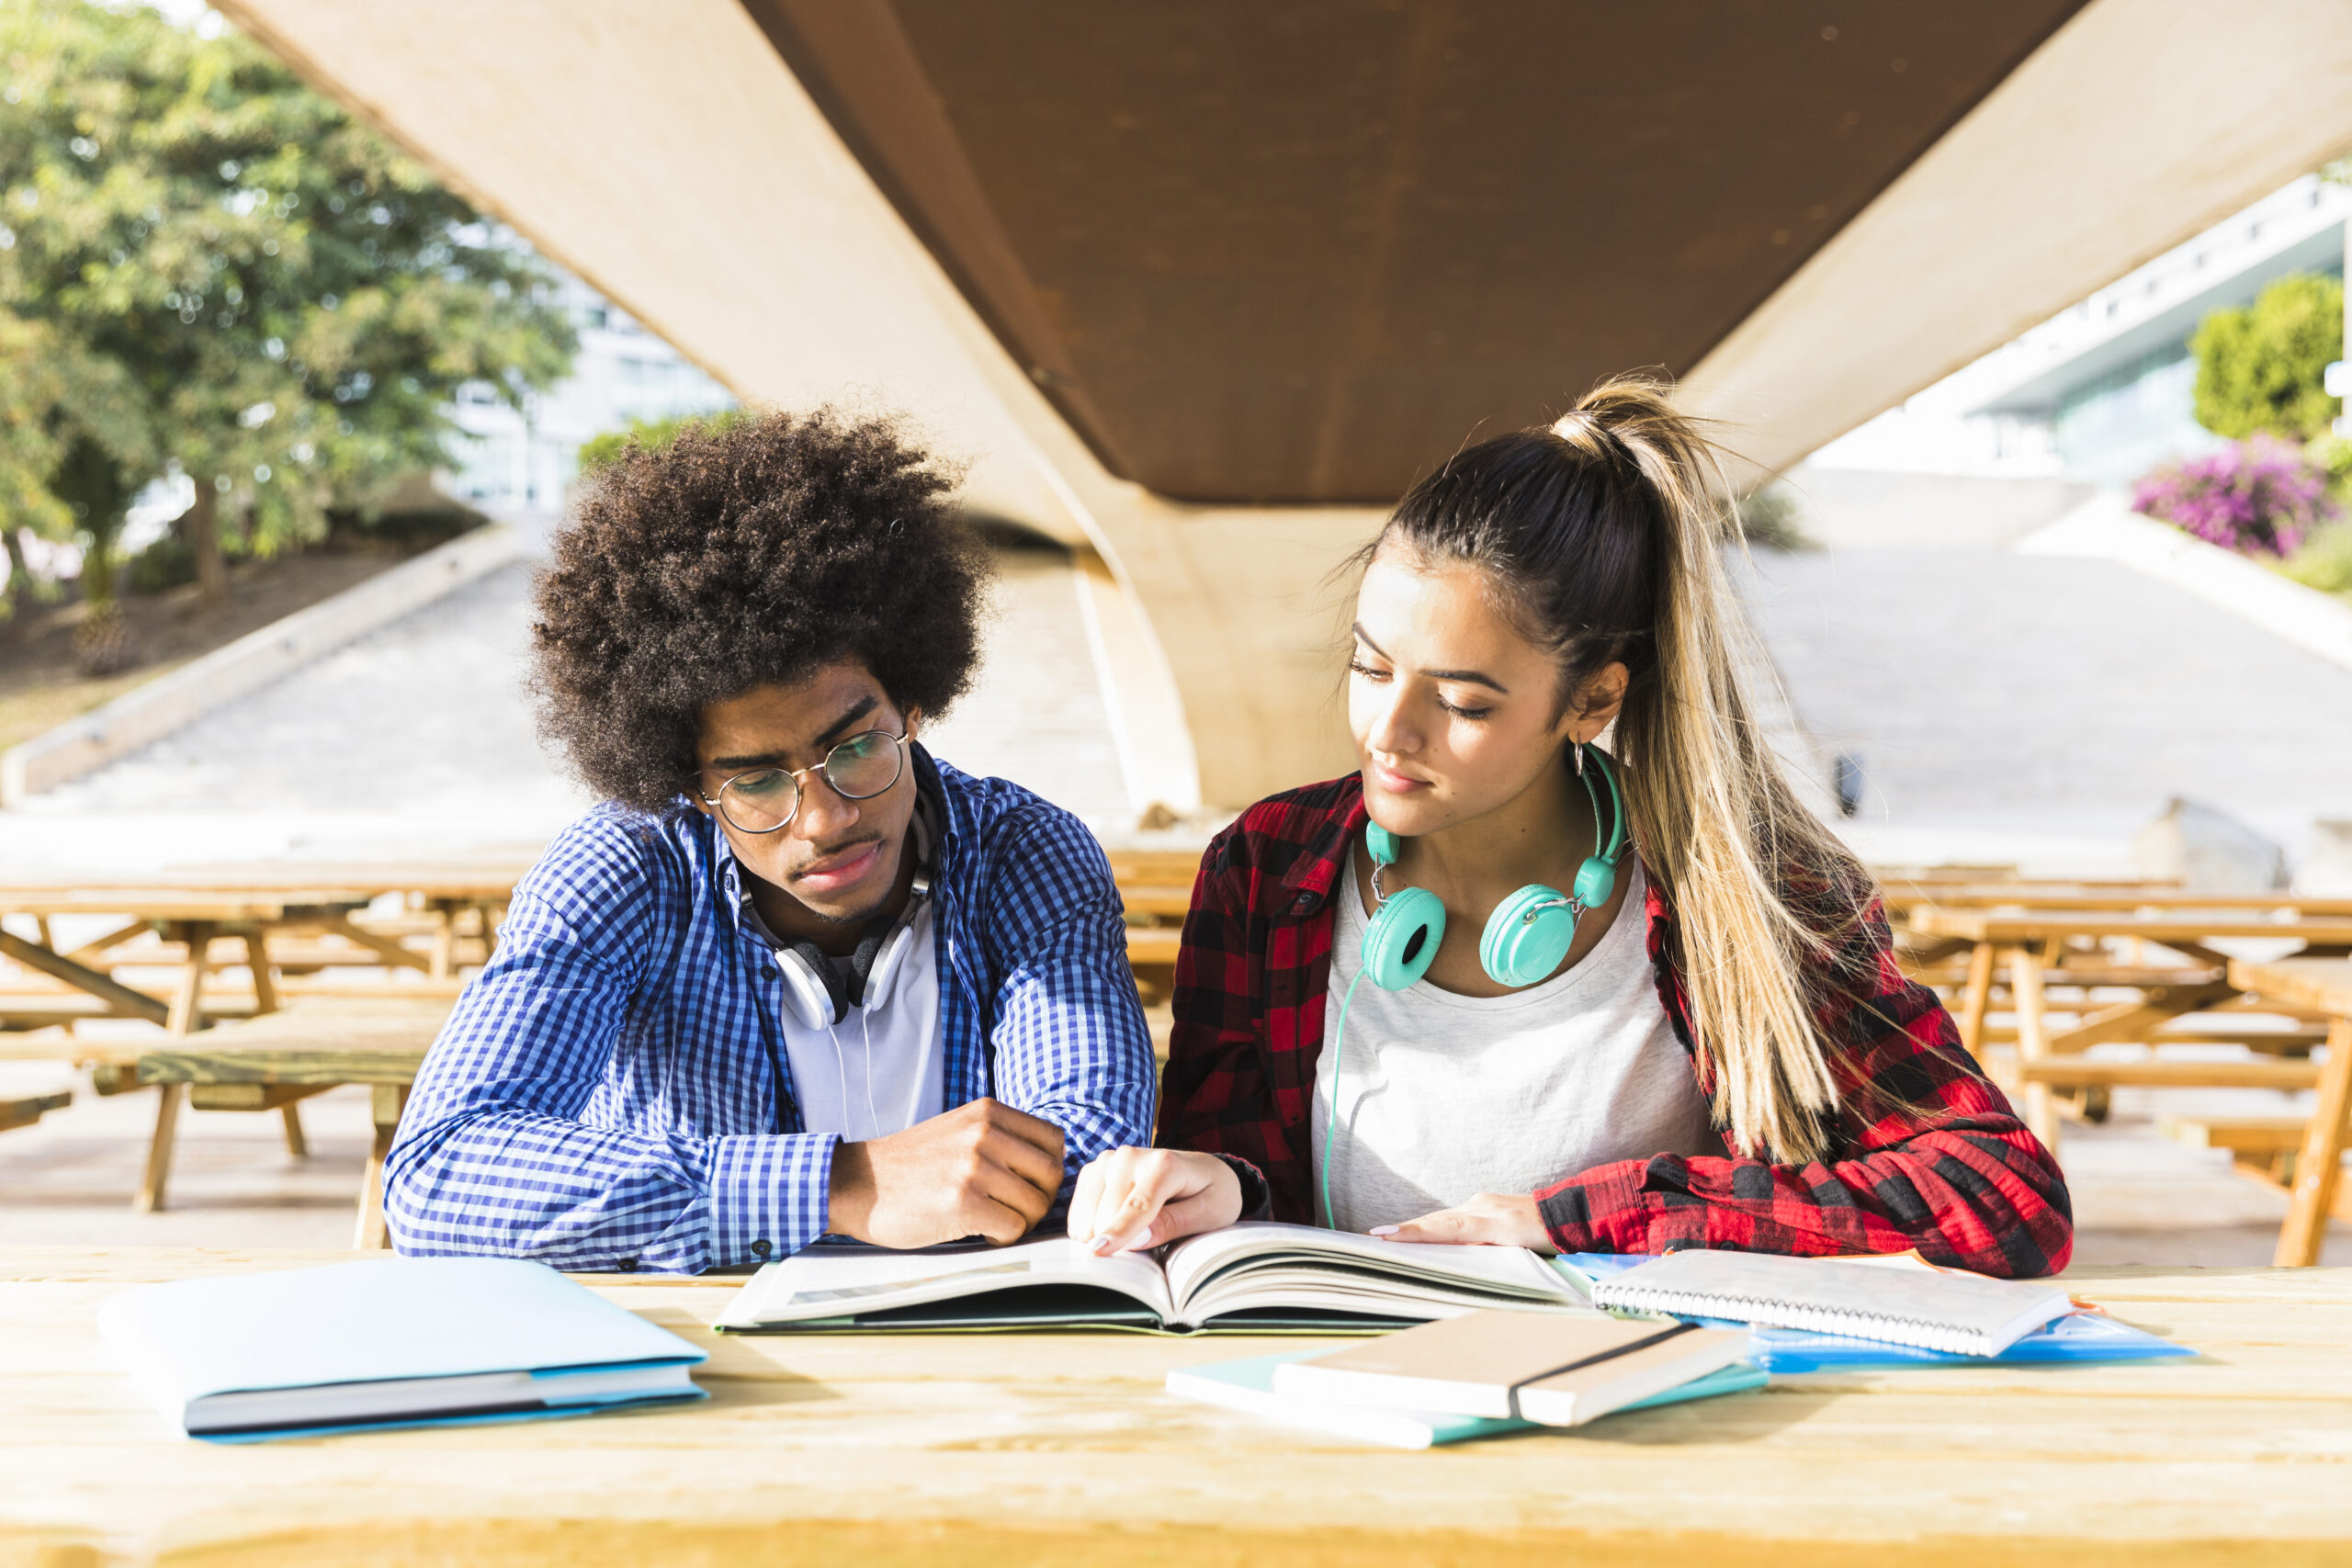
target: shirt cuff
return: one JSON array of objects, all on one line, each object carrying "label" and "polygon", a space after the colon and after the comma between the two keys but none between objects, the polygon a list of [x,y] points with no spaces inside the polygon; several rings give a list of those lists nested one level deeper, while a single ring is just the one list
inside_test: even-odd
[{"label": "shirt cuff", "polygon": [[729,1135],[710,1139],[708,1267],[722,1268],[777,1261],[800,1250],[824,1234],[829,1217],[830,1172],[840,1137],[832,1133],[771,1135]]},{"label": "shirt cuff", "polygon": [[1219,1153],[1215,1156],[1234,1171],[1238,1183],[1241,1195],[1239,1219],[1246,1221],[1269,1220],[1272,1217],[1271,1184],[1256,1166],[1248,1160],[1234,1155]]},{"label": "shirt cuff", "polygon": [[1560,1252],[1660,1253],[1680,1245],[1706,1245],[1708,1209],[1704,1201],[1679,1190],[1652,1190],[1648,1182],[1650,1161],[1624,1160],[1595,1168],[1535,1194],[1540,1213],[1553,1244]]}]

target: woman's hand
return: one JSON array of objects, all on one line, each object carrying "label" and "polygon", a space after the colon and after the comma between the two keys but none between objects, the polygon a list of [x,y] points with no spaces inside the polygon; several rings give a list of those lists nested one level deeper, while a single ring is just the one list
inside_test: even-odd
[{"label": "woman's hand", "polygon": [[1396,1241],[1524,1247],[1545,1256],[1556,1253],[1532,1194],[1480,1194],[1457,1206],[1443,1210],[1396,1225],[1374,1227],[1370,1235]]},{"label": "woman's hand", "polygon": [[1223,1160],[1204,1153],[1122,1146],[1101,1155],[1080,1173],[1069,1213],[1069,1233],[1075,1240],[1091,1245],[1096,1256],[1155,1247],[1178,1237],[1223,1227],[1239,1219],[1242,1195],[1238,1175]]}]

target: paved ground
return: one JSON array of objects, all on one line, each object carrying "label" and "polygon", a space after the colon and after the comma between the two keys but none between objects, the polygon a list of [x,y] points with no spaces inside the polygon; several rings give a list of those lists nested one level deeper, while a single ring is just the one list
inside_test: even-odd
[{"label": "paved ground", "polygon": [[2000,860],[1998,842],[2078,850],[2077,859],[2123,861],[2131,833],[2181,794],[2239,815],[2300,852],[2314,816],[2352,816],[2352,673],[2212,606],[2115,563],[1982,550],[1845,550],[1762,557],[1752,604],[1803,726],[1826,751],[1859,754],[1868,784],[1857,840],[1944,838]]},{"label": "paved ground", "polygon": [[[150,864],[268,855],[339,856],[537,847],[590,802],[538,745],[525,688],[530,566],[503,569],[126,759],[0,817],[0,863]],[[1127,804],[1068,558],[1057,550],[1004,550],[979,682],[932,737],[942,754],[967,771],[1012,777],[1106,829],[1125,825]]]}]

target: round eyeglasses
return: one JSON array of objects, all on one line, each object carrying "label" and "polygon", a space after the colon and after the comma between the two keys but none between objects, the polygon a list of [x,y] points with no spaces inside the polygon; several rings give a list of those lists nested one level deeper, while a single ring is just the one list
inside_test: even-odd
[{"label": "round eyeglasses", "polygon": [[776,831],[791,822],[803,798],[802,776],[820,771],[829,787],[845,799],[864,800],[888,791],[902,773],[906,736],[876,728],[849,738],[833,746],[820,763],[796,771],[767,766],[731,776],[721,784],[715,798],[706,793],[701,798],[718,811],[731,828],[756,835]]}]

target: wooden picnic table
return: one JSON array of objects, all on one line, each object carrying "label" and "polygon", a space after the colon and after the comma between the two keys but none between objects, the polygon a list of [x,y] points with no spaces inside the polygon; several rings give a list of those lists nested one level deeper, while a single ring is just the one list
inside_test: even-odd
[{"label": "wooden picnic table", "polygon": [[518,860],[476,864],[400,862],[251,862],[185,866],[136,872],[77,869],[8,873],[0,886],[0,893],[140,892],[174,889],[207,893],[238,893],[278,897],[320,889],[333,889],[370,898],[387,892],[408,892],[425,897],[504,901],[531,863]]},{"label": "wooden picnic table", "polygon": [[[0,955],[100,998],[114,1014],[159,1023],[176,1033],[201,1027],[203,987],[211,965],[215,937],[243,938],[261,1010],[275,1005],[266,944],[270,931],[298,925],[350,933],[349,915],[368,899],[346,890],[305,889],[277,894],[172,888],[41,891],[0,886],[0,914],[28,915],[40,923],[40,942],[0,930]],[[129,923],[88,948],[101,948],[151,928],[187,949],[170,1002],[119,983],[75,951],[60,952],[50,933],[50,921],[60,916],[94,914],[126,917]],[[362,936],[361,946],[383,941]]]},{"label": "wooden picnic table", "polygon": [[35,1095],[0,1098],[0,1132],[35,1124],[46,1113],[66,1108],[72,1101],[71,1090],[56,1090]]},{"label": "wooden picnic table", "polygon": [[159,1561],[301,1564],[850,1563],[865,1568],[1390,1564],[1521,1568],[1530,1563],[1755,1568],[2047,1568],[2054,1562],[2315,1568],[2352,1557],[2352,1269],[2075,1269],[2062,1280],[2118,1315],[2198,1348],[2198,1359],[2064,1368],[1951,1367],[1779,1379],[1767,1390],[1423,1453],[1375,1449],[1171,1398],[1160,1387],[1169,1369],[1337,1341],[1084,1335],[718,1337],[705,1327],[741,1281],[586,1276],[598,1292],[706,1348],[704,1404],[577,1419],[219,1447],[181,1438],[116,1369],[95,1327],[103,1299],[134,1282],[341,1262],[354,1254],[15,1247],[0,1252],[0,1562],[96,1564]]},{"label": "wooden picnic table", "polygon": [[290,1111],[299,1100],[344,1084],[370,1085],[374,1137],[358,1201],[356,1246],[383,1247],[382,1172],[411,1087],[452,1005],[449,1000],[385,998],[362,1001],[313,1000],[139,1051],[135,1066],[139,1082],[159,1086],[158,1119],[137,1206],[150,1210],[164,1208],[181,1098],[198,1109]]},{"label": "wooden picnic table", "polygon": [[[1916,936],[1961,942],[1969,954],[1957,1012],[1962,1044],[1982,1057],[1996,967],[2005,966],[2016,1021],[2017,1062],[2012,1075],[2028,1124],[2054,1150],[2060,1133],[2058,1089],[2098,1093],[2118,1085],[2262,1087],[2292,1089],[2313,1087],[2318,1070],[2309,1063],[2285,1060],[2236,1063],[2086,1060],[2082,1054],[2094,1045],[2120,1042],[2162,1043],[2183,1019],[2244,1008],[2244,990],[2229,978],[2230,956],[2208,944],[2214,940],[2241,939],[2301,942],[2307,956],[2335,956],[2352,951],[2352,918],[2285,912],[2266,918],[2236,907],[2204,914],[2183,910],[1968,909],[1929,905],[1913,910],[1906,929]],[[2136,988],[2136,998],[2095,1006],[2086,1002],[2071,1027],[2052,1029],[2047,990],[2068,985]],[[2126,940],[2177,953],[2185,962],[2177,967],[2120,967],[2095,955],[2069,953],[2072,943]],[[2067,966],[2085,956],[2092,959],[2085,971]],[[2245,1035],[2259,1046],[2264,1031],[2250,1029]],[[2200,1037],[2226,1036],[2227,1030],[2206,1029]]]},{"label": "wooden picnic table", "polygon": [[2116,910],[2290,912],[2305,917],[2352,918],[2352,897],[2296,895],[2282,892],[2244,893],[2191,892],[2161,884],[1999,883],[1996,884],[1918,886],[1912,903],[1949,909],[2014,909],[2060,912]]},{"label": "wooden picnic table", "polygon": [[2235,960],[2229,968],[2232,983],[2261,998],[2321,1012],[2331,1018],[2326,1061],[2318,1077],[2316,1103],[2297,1155],[2289,1216],[2282,1229],[2274,1260],[2280,1265],[2309,1266],[2319,1262],[2326,1223],[2334,1205],[2346,1144],[2347,1117],[2352,1115],[2352,959],[2291,957],[2265,963]]}]

